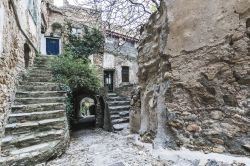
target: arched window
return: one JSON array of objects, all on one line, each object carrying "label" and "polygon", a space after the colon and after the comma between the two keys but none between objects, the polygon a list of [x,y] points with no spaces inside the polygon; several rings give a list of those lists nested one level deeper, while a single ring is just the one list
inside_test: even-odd
[{"label": "arched window", "polygon": [[30,53],[30,49],[28,44],[26,42],[24,45],[24,56],[25,68],[28,68],[29,66]]}]

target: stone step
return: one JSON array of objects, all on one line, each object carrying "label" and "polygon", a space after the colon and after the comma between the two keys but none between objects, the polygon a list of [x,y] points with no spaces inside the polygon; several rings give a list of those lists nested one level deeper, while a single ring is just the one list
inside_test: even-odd
[{"label": "stone step", "polygon": [[8,122],[9,124],[14,123],[23,123],[29,121],[37,121],[45,119],[49,119],[58,118],[64,117],[65,113],[65,111],[63,110],[52,110],[54,111],[38,112],[23,113],[11,114],[10,114],[8,118]]},{"label": "stone step", "polygon": [[108,93],[107,96],[110,97],[117,97],[117,94],[115,93]]},{"label": "stone step", "polygon": [[114,115],[110,115],[110,118],[111,120],[118,119],[121,117],[117,114],[112,114]]},{"label": "stone step", "polygon": [[28,76],[27,81],[32,82],[53,82],[53,77],[49,76],[51,77],[47,76],[49,77],[29,77]]},{"label": "stone step", "polygon": [[60,141],[50,141],[52,142],[48,142],[20,149],[11,151],[10,152],[8,157],[1,157],[0,160],[0,165],[3,166],[31,166],[45,161],[49,159],[55,155],[55,151],[54,148],[56,148],[60,143]]},{"label": "stone step", "polygon": [[128,117],[129,115],[129,111],[121,111],[123,112],[119,112],[119,116],[122,117]]},{"label": "stone step", "polygon": [[129,105],[124,105],[126,106],[110,106],[109,109],[111,113],[114,112],[120,113],[118,112],[122,111],[127,111],[131,108],[130,107]]},{"label": "stone step", "polygon": [[129,127],[129,123],[119,123],[121,124],[117,124],[113,125],[114,130],[116,131],[120,131],[124,129]]},{"label": "stone step", "polygon": [[50,65],[54,62],[52,60],[46,59],[39,59],[41,60],[37,59],[34,61],[34,65]]},{"label": "stone step", "polygon": [[16,94],[16,98],[27,98],[32,97],[30,98],[41,97],[66,97],[66,92],[64,91],[18,91]]},{"label": "stone step", "polygon": [[17,123],[7,124],[5,130],[5,134],[8,135],[17,135],[34,132],[38,132],[51,130],[56,129],[61,129],[65,127],[65,118],[63,117],[64,118],[48,119],[47,119],[39,121],[31,121],[23,123]]},{"label": "stone step", "polygon": [[129,118],[119,118],[121,119],[117,119],[111,120],[112,124],[117,124],[129,122]]},{"label": "stone step", "polygon": [[108,99],[106,100],[111,101],[128,101],[130,100],[126,97],[122,97],[118,96],[119,97],[108,97]]},{"label": "stone step", "polygon": [[49,85],[19,85],[18,87],[18,91],[60,91],[61,89],[58,85],[54,84],[55,85],[51,84],[47,84]]},{"label": "stone step", "polygon": [[34,67],[32,68],[37,68],[42,69],[45,70],[43,69],[51,70],[52,68],[51,64],[34,64]]},{"label": "stone step", "polygon": [[52,130],[48,131],[35,133],[31,133],[18,135],[11,135],[7,136],[2,139],[2,149],[1,149],[3,153],[9,153],[11,149],[12,150],[16,150],[22,148],[39,144],[52,141],[56,139],[60,139],[60,137],[63,137],[64,131],[65,130]]},{"label": "stone step", "polygon": [[42,68],[43,69],[33,67],[29,72],[29,74],[35,74],[33,73],[42,74],[52,74],[52,72],[53,71],[49,70]]},{"label": "stone step", "polygon": [[17,113],[34,112],[48,111],[55,110],[64,110],[65,108],[65,104],[63,103],[46,103],[42,104],[35,104],[19,105],[13,105],[12,108],[12,113]]},{"label": "stone step", "polygon": [[51,66],[46,66],[42,65],[44,66],[33,66],[31,70],[32,71],[36,70],[43,71],[47,71],[51,72]]},{"label": "stone step", "polygon": [[130,101],[125,101],[127,100],[123,101],[110,101],[108,102],[109,106],[113,106],[122,105],[130,105]]},{"label": "stone step", "polygon": [[53,86],[58,86],[61,84],[54,82],[28,82],[27,80],[25,81],[26,80],[22,81],[21,80],[20,85],[25,85],[40,86],[48,86],[46,85],[50,86],[55,85]]},{"label": "stone step", "polygon": [[53,74],[51,73],[40,73],[30,72],[28,75],[28,77],[53,77]]},{"label": "stone step", "polygon": [[38,56],[40,57],[36,57],[35,60],[36,61],[49,61],[50,62],[54,59],[56,58],[53,56]]},{"label": "stone step", "polygon": [[14,102],[16,106],[17,105],[33,104],[48,103],[62,103],[60,102],[64,103],[66,100],[66,98],[64,97],[47,97],[45,98],[16,98]]}]

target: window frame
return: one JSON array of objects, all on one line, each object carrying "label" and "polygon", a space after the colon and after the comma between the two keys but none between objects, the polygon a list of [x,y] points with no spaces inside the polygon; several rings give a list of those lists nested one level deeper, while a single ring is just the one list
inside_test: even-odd
[{"label": "window frame", "polygon": [[129,78],[130,74],[129,76],[130,72],[129,74],[130,69],[129,71],[129,66],[122,66],[121,75],[122,78],[122,82],[128,83],[129,82]]},{"label": "window frame", "polygon": [[38,19],[38,12],[36,6],[37,8],[37,1],[35,0],[29,0],[28,9],[29,13],[31,16],[33,20],[35,25],[37,25]]}]

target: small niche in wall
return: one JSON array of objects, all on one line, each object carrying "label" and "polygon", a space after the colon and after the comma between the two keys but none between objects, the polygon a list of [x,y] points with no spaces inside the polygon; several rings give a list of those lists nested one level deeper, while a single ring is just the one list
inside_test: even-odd
[{"label": "small niche in wall", "polygon": [[250,38],[250,19],[249,17],[246,21],[246,33],[249,38]]},{"label": "small niche in wall", "polygon": [[121,72],[122,76],[122,82],[129,82],[129,66],[122,66],[122,74]]},{"label": "small niche in wall", "polygon": [[249,17],[246,21],[246,28],[250,28],[250,19]]},{"label": "small niche in wall", "polygon": [[24,56],[25,68],[28,68],[29,67],[30,53],[30,49],[28,44],[26,42],[24,45]]}]

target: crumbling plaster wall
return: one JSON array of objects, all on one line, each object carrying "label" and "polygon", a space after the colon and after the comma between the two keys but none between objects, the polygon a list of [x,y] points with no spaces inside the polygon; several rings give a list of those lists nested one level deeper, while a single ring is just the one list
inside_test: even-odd
[{"label": "crumbling plaster wall", "polygon": [[[136,74],[137,74],[138,69],[138,65],[136,61],[136,58],[123,55],[119,54],[114,55],[113,53],[105,52],[104,51],[103,60],[103,69],[106,70],[114,70],[114,87],[116,88],[121,87],[125,85],[133,84],[137,84],[138,82],[138,78]],[[128,66],[129,68],[129,82],[122,82],[122,66]]]},{"label": "crumbling plaster wall", "polygon": [[[18,79],[21,73],[25,71],[24,52],[24,44],[27,43],[30,48],[30,58],[29,62],[30,66],[33,64],[33,60],[35,56],[35,51],[27,41],[27,40],[21,32],[17,25],[16,17],[14,15],[14,11],[10,1],[6,0],[2,0],[0,3],[0,53],[0,116],[0,145],[1,143],[1,139],[4,133],[4,128],[8,115],[11,111],[10,107],[13,100],[15,96],[15,87],[18,83]],[[28,10],[28,5],[26,0],[19,1],[13,1],[16,7],[17,13],[20,20],[21,27],[35,47],[39,50],[40,32],[40,24],[35,25]],[[40,2],[37,2],[35,7],[38,11],[37,16],[39,23],[40,15]]]},{"label": "crumbling plaster wall", "polygon": [[[111,35],[106,35],[105,40],[105,45],[104,49],[105,51],[103,57],[103,66],[104,70],[114,70],[114,87],[117,88],[121,87],[125,85],[125,86],[138,83],[138,79],[137,75],[138,67],[137,59],[138,53],[137,49],[135,45],[136,41],[129,41],[128,39],[124,39],[116,37],[114,37]],[[129,82],[122,82],[122,66],[128,66],[129,68]]]},{"label": "crumbling plaster wall", "polygon": [[[141,100],[137,106],[132,106],[131,115],[132,120],[131,131],[140,133],[153,132],[155,135],[154,144],[156,147],[160,146],[177,148],[182,146],[197,150],[212,151],[220,153],[225,152],[240,154],[250,155],[250,128],[249,124],[250,120],[250,51],[249,53],[250,44],[249,37],[246,32],[246,22],[250,15],[250,0],[223,0],[219,1],[215,0],[192,0],[188,1],[182,0],[164,0],[158,13],[152,15],[147,25],[145,25],[142,35],[142,39],[139,48],[139,56],[138,60],[139,64],[139,82],[141,90],[139,94]],[[142,109],[137,109],[139,105]],[[138,103],[137,99],[134,103]]]}]

